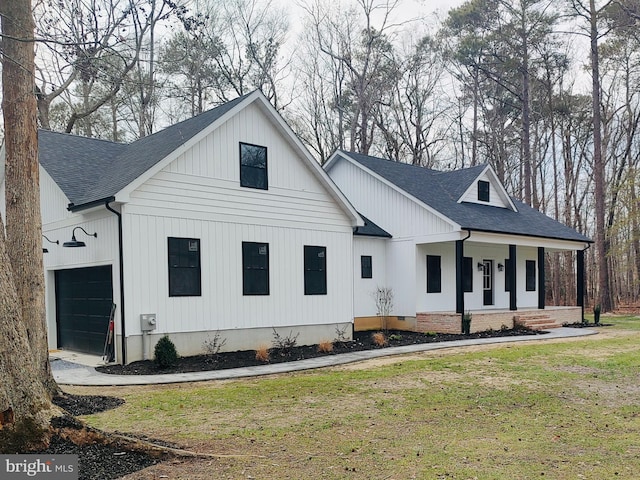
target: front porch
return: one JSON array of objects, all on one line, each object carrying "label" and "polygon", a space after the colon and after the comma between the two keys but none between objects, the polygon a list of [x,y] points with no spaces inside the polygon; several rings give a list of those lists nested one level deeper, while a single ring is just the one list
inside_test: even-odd
[{"label": "front porch", "polygon": [[[544,309],[527,308],[513,311],[505,309],[479,310],[472,310],[471,332],[476,332],[490,330],[499,330],[505,327],[511,329],[518,325],[537,330],[544,330],[560,327],[564,324],[577,323],[582,321],[582,308],[578,306],[551,306]],[[415,330],[422,332],[449,333],[461,333],[461,314],[454,312],[426,312],[416,314]]]},{"label": "front porch", "polygon": [[[549,306],[544,309],[526,308],[514,311],[506,309],[495,309],[471,310],[472,317],[471,332],[476,332],[490,330],[499,330],[506,327],[511,329],[518,325],[537,330],[545,330],[560,327],[564,324],[578,323],[582,321],[582,308],[578,306]],[[354,318],[354,331],[365,331],[386,329],[441,333],[461,333],[461,314],[452,312],[429,312],[417,313],[415,317],[391,316],[385,318],[380,316],[358,317]]]}]

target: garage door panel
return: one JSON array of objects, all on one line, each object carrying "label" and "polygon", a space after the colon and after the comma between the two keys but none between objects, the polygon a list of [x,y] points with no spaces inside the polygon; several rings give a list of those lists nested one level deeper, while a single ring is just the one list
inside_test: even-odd
[{"label": "garage door panel", "polygon": [[58,343],[59,348],[95,354],[102,354],[113,300],[112,273],[111,265],[87,268],[63,270],[56,271],[56,299],[57,309]]}]

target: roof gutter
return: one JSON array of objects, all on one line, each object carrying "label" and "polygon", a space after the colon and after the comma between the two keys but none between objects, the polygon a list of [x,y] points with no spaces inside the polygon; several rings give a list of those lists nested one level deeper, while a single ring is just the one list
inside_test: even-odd
[{"label": "roof gutter", "polygon": [[92,201],[84,204],[76,205],[73,203],[69,203],[67,207],[68,210],[74,212],[90,209],[95,207],[104,205],[114,201],[115,197],[113,196],[108,197]]},{"label": "roof gutter", "polygon": [[121,213],[113,209],[109,204],[115,200],[114,196],[104,200],[103,200],[105,208],[116,215],[118,219],[118,242],[119,264],[120,297],[120,307],[121,329],[122,334],[121,337],[121,344],[122,364],[126,366],[126,345],[125,300],[124,277],[123,244],[123,238],[122,217]]}]

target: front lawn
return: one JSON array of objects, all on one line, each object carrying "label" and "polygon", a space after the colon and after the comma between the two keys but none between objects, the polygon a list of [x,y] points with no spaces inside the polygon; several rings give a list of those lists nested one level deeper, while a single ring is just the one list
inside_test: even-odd
[{"label": "front lawn", "polygon": [[635,317],[606,317],[601,320],[614,326],[601,328],[598,335],[577,339],[451,349],[368,361],[348,366],[261,378],[164,386],[101,388],[67,388],[72,393],[122,396],[127,403],[116,409],[85,418],[94,427],[160,439],[193,451],[217,455],[209,458],[168,462],[131,475],[125,478],[230,479],[479,479],[583,478],[588,479],[637,478],[640,462],[640,319]]}]

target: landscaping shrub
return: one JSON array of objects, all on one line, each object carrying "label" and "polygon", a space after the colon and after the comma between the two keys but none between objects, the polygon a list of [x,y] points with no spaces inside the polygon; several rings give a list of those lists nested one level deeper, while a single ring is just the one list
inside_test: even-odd
[{"label": "landscaping shrub", "polygon": [[268,346],[262,345],[256,349],[256,351],[255,356],[256,360],[264,363],[268,363],[270,360],[270,351]]},{"label": "landscaping shrub", "polygon": [[273,347],[278,350],[279,350],[280,354],[284,356],[289,354],[291,349],[296,346],[299,333],[294,336],[292,331],[288,336],[281,336],[273,327],[273,335],[274,339],[273,342]]},{"label": "landscaping shrub", "polygon": [[596,304],[598,305],[595,305],[593,310],[594,316],[594,321],[595,325],[599,325],[600,324],[600,320],[601,310],[600,304]]},{"label": "landscaping shrub", "polygon": [[472,319],[472,314],[469,312],[465,312],[462,317],[461,325],[461,329],[463,334],[468,335],[470,334],[470,331]]},{"label": "landscaping shrub", "polygon": [[178,354],[175,346],[168,336],[164,335],[156,344],[154,350],[154,362],[161,368],[167,368],[173,366],[177,362]]},{"label": "landscaping shrub", "polygon": [[332,341],[322,341],[318,344],[317,351],[323,353],[329,353],[333,351],[334,346]]},{"label": "landscaping shrub", "polygon": [[226,338],[222,338],[220,333],[221,332],[217,331],[212,339],[208,339],[203,342],[203,347],[206,352],[207,357],[207,362],[215,363],[222,348],[226,343]]},{"label": "landscaping shrub", "polygon": [[372,334],[372,340],[375,345],[381,347],[385,346],[387,343],[387,339],[384,333],[382,332],[377,332]]}]

